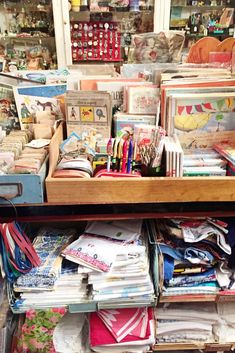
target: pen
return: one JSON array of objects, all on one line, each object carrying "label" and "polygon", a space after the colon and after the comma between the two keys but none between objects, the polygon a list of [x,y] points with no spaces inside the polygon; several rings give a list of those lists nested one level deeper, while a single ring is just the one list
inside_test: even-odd
[{"label": "pen", "polygon": [[107,165],[107,172],[110,172],[111,161],[112,153],[112,139],[111,137],[108,141],[107,146],[107,152],[108,156]]},{"label": "pen", "polygon": [[134,145],[133,159],[132,162],[132,172],[136,164],[137,150],[137,142],[135,142]]},{"label": "pen", "polygon": [[118,144],[120,139],[119,138],[115,138],[113,147],[113,151],[112,166],[112,171],[115,171],[116,167],[117,157],[117,152]]},{"label": "pen", "polygon": [[132,139],[130,139],[129,144],[128,153],[127,168],[127,173],[131,173],[132,165],[132,159],[133,147],[133,143]]},{"label": "pen", "polygon": [[127,156],[127,147],[128,143],[126,139],[125,140],[123,144],[122,157],[122,165],[121,172],[124,173],[126,172],[126,168]]},{"label": "pen", "polygon": [[117,172],[120,172],[121,161],[122,155],[122,149],[124,141],[123,139],[120,139],[118,144],[117,151],[117,164],[116,166]]}]

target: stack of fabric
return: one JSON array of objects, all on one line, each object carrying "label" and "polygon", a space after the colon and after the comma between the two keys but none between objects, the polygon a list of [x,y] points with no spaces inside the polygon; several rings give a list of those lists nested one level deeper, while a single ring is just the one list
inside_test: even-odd
[{"label": "stack of fabric", "polygon": [[130,353],[141,353],[149,349],[149,346],[155,342],[155,339],[152,308],[137,308],[135,309],[102,310],[91,314],[89,320],[90,344],[91,349],[97,352],[120,353],[128,351]]},{"label": "stack of fabric", "polygon": [[111,303],[122,302],[132,303],[140,301],[146,303],[146,305],[150,304],[153,300],[154,291],[152,281],[149,273],[148,250],[147,244],[141,235],[142,227],[142,221],[130,221],[100,222],[93,222],[88,225],[84,233],[78,239],[63,250],[63,254],[68,260],[73,261],[83,266],[88,272],[88,284],[92,287],[91,299],[99,302],[103,301]]},{"label": "stack of fabric", "polygon": [[226,261],[231,254],[231,248],[227,240],[227,235],[228,231],[224,222],[208,218],[206,219],[177,219],[162,221],[157,224],[158,232],[158,240],[160,251],[163,255],[164,269],[163,277],[164,283],[162,295],[205,294],[215,294],[221,289],[217,280],[217,267]]},{"label": "stack of fabric", "polygon": [[157,324],[156,331],[157,343],[195,343],[199,342],[203,343],[208,342],[214,342],[213,330],[215,325],[219,323],[219,317],[217,313],[216,304],[212,303],[200,303],[200,310],[198,310],[198,303],[187,303],[185,304],[181,303],[179,304],[171,304],[159,306],[156,310]]},{"label": "stack of fabric", "polygon": [[235,332],[235,307],[234,302],[226,303],[220,302],[222,303],[217,303],[217,311],[220,318],[220,322],[214,328],[214,332],[217,340],[222,343],[232,343],[234,342]]},{"label": "stack of fabric", "polygon": [[34,268],[28,273],[20,276],[16,281],[14,285],[14,290],[16,293],[16,298],[12,304],[14,309],[20,311],[25,311],[31,308],[45,308],[53,306],[65,306],[72,303],[76,303],[87,299],[87,286],[83,282],[86,276],[82,274],[78,273],[78,266],[64,259],[61,255],[62,250],[73,240],[77,231],[73,229],[61,230],[49,228],[44,228],[40,230],[35,238],[33,245],[42,262],[41,266]]}]

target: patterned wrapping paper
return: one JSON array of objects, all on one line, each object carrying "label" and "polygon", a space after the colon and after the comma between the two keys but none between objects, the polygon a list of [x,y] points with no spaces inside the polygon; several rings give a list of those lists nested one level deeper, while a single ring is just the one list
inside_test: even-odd
[{"label": "patterned wrapping paper", "polygon": [[39,232],[35,239],[33,245],[41,260],[42,264],[40,267],[34,268],[27,274],[20,276],[14,286],[15,291],[23,291],[33,289],[44,289],[52,290],[56,280],[61,272],[62,257],[60,256],[62,251],[73,239],[77,231],[73,229],[62,230],[43,228]]}]

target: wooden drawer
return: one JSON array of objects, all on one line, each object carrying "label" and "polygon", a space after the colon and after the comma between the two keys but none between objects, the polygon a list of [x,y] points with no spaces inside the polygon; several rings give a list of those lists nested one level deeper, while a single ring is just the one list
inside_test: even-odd
[{"label": "wooden drawer", "polygon": [[185,177],[181,178],[161,177],[125,178],[97,178],[85,179],[53,178],[52,176],[57,164],[59,153],[59,146],[63,138],[63,131],[61,125],[57,130],[53,137],[50,145],[49,160],[49,172],[46,181],[47,200],[52,203],[95,204],[136,203],[173,202],[201,202],[210,201],[214,202],[225,201],[235,201],[235,177]]},{"label": "wooden drawer", "polygon": [[9,200],[15,204],[22,204],[27,203],[25,204],[44,203],[45,180],[47,173],[47,165],[48,159],[47,157],[39,171],[38,175],[32,174],[23,174],[1,175],[0,178],[0,204],[7,202],[3,198]]}]

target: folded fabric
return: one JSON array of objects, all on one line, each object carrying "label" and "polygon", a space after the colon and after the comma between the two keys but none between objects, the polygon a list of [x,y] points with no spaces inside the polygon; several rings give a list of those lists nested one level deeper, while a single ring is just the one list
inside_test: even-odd
[{"label": "folded fabric", "polygon": [[199,248],[194,247],[178,248],[176,249],[164,244],[160,244],[159,246],[162,253],[168,255],[177,260],[179,260],[183,262],[189,262],[193,264],[210,264],[214,261],[214,257],[210,252],[198,249]]},{"label": "folded fabric", "polygon": [[225,233],[221,230],[206,221],[202,222],[201,223],[201,224],[196,227],[190,227],[181,224],[180,226],[182,229],[183,234],[185,242],[192,243],[198,242],[202,240],[211,237],[209,238],[215,237],[217,243],[224,252],[228,254],[231,254],[231,249],[230,245],[226,242],[225,237]]},{"label": "folded fabric", "polygon": [[141,235],[142,225],[142,219],[138,220],[134,219],[136,220],[126,220],[102,222],[97,221],[88,223],[88,224],[85,230],[86,233],[104,236],[119,240],[130,242],[139,239],[140,235]]},{"label": "folded fabric", "polygon": [[177,287],[172,287],[164,288],[162,293],[160,293],[164,296],[178,295],[191,294],[215,294],[219,292],[220,290],[220,288],[214,281],[213,286],[211,283],[207,283],[191,286],[187,286],[181,287],[183,286]]},{"label": "folded fabric", "polygon": [[159,305],[157,309],[157,319],[160,320],[180,320],[178,321],[187,320],[199,322],[216,323],[219,321],[219,316],[217,312],[216,303],[205,303],[201,302],[200,305],[200,310],[198,310],[198,303],[172,303],[168,305]]},{"label": "folded fabric", "polygon": [[114,337],[117,342],[121,342],[128,334],[132,334],[134,336],[141,338],[147,338],[146,335],[147,330],[148,314],[147,308],[139,308],[135,309],[129,308],[128,309],[110,310],[104,310],[98,311],[98,315],[104,323],[105,325]]},{"label": "folded fabric", "polygon": [[40,289],[53,289],[55,282],[59,275],[61,270],[61,266],[63,258],[60,256],[62,251],[64,247],[70,243],[76,234],[76,230],[73,229],[61,230],[51,228],[44,228],[40,230],[33,243],[35,249],[42,263],[40,267],[34,268],[28,273],[20,276],[15,283],[14,288],[17,291],[21,291],[34,288]]},{"label": "folded fabric", "polygon": [[[89,321],[90,329],[90,343],[91,347],[110,344],[111,345],[116,345],[117,341],[114,336],[107,327],[104,322],[97,313],[91,313]],[[150,322],[152,319],[152,309],[148,307],[148,319],[144,337],[139,337],[134,330],[133,334],[129,333],[123,337],[119,343],[130,343],[137,344],[136,341],[143,342],[147,340],[151,335]],[[123,323],[122,325],[123,329],[120,333],[125,333],[125,327]],[[118,309],[119,312],[123,310],[131,310],[129,309]],[[127,323],[131,319],[127,317]],[[120,327],[117,322],[116,328]],[[138,328],[136,332],[139,332]],[[118,332],[115,330],[116,334]]]},{"label": "folded fabric", "polygon": [[73,261],[97,271],[106,272],[110,270],[111,266],[114,261],[118,251],[118,247],[123,246],[119,242],[112,239],[90,235],[81,235],[78,239],[68,246],[63,252],[64,256],[71,261]]},{"label": "folded fabric", "polygon": [[160,322],[158,321],[156,330],[157,336],[159,335],[168,334],[168,335],[182,332],[184,333],[192,331],[192,332],[196,333],[206,333],[211,335],[212,333],[212,324],[198,322],[193,322],[189,320],[182,321],[178,320],[176,322],[176,320],[172,322]]},{"label": "folded fabric", "polygon": [[208,282],[212,282],[212,281],[216,282],[216,273],[214,268],[200,274],[191,275],[182,275],[176,276],[171,279],[168,284],[170,287],[179,286],[190,286],[204,283]]},{"label": "folded fabric", "polygon": [[110,271],[112,265],[115,259],[120,260],[126,260],[134,258],[138,258],[141,254],[145,253],[145,247],[143,246],[133,244],[129,244],[119,241],[110,238],[92,235],[85,234],[80,236],[78,240],[77,240],[71,244],[63,251],[63,255],[68,259],[75,262],[88,267],[94,270],[102,272],[106,272]]},{"label": "folded fabric", "polygon": [[20,353],[24,352],[31,353],[50,352],[55,353],[55,350],[53,342],[53,333],[56,326],[66,312],[66,308],[53,308],[43,311],[30,310],[26,312],[25,321],[21,331],[19,339],[17,341],[17,345],[13,353]]},{"label": "folded fabric", "polygon": [[73,314],[67,312],[58,324],[55,329],[53,335],[53,341],[55,349],[57,353],[78,353],[86,351],[83,343],[87,341],[84,338],[84,334],[86,330],[86,318],[85,314],[81,313]]}]

